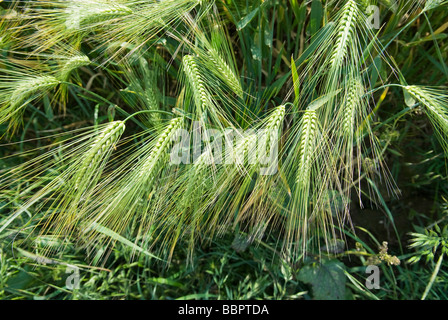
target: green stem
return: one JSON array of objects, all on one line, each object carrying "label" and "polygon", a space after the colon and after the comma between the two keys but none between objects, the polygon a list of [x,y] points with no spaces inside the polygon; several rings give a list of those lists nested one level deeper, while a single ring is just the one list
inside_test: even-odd
[{"label": "green stem", "polygon": [[425,300],[432,286],[439,271],[443,260],[443,253],[442,253],[439,258],[437,262],[436,266],[428,284],[426,287],[422,297],[421,300]]},{"label": "green stem", "polygon": [[[60,82],[62,83],[73,86],[82,90],[90,94],[104,102],[110,105],[114,106],[127,117],[125,121],[128,119],[133,117],[133,115],[131,115],[121,108],[112,102],[105,98],[81,86],[70,82]],[[147,129],[141,122],[135,119],[132,119],[135,123],[143,129]]]},{"label": "green stem", "polygon": [[397,87],[404,88],[404,86],[400,84],[395,84],[391,83],[393,84],[384,85],[373,89],[365,93],[365,95],[363,97],[369,96],[375,92],[379,90],[384,89],[388,87]]},{"label": "green stem", "polygon": [[157,113],[166,114],[172,116],[173,114],[169,112],[161,110],[143,110],[134,113],[130,115],[124,120],[122,121],[126,122],[129,119],[139,114],[144,113]]},{"label": "green stem", "polygon": [[417,15],[401,29],[398,33],[394,34],[394,35],[390,41],[384,46],[382,50],[379,54],[379,56],[381,56],[383,55],[385,51],[394,40],[405,30],[416,20],[420,17],[421,13]]},{"label": "green stem", "polygon": [[85,88],[79,85],[69,82],[61,81],[62,84],[64,84],[76,87],[88,93],[89,93],[99,99],[106,103],[110,104],[111,105],[116,105],[107,99]]}]

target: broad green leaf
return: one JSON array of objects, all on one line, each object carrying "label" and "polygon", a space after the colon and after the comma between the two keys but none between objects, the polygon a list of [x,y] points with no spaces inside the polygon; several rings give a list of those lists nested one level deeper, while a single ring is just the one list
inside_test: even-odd
[{"label": "broad green leaf", "polygon": [[43,100],[45,113],[46,116],[49,121],[53,121],[54,117],[54,114],[51,106],[49,97],[46,95],[45,95]]},{"label": "broad green leaf", "polygon": [[311,37],[312,37],[317,33],[321,26],[323,14],[323,9],[321,1],[315,0],[313,0],[312,4],[311,4],[310,25],[310,29]]},{"label": "broad green leaf", "polygon": [[429,41],[439,40],[446,39],[448,36],[448,34],[447,34],[441,33],[443,34],[434,35],[430,35],[420,39],[416,41],[410,42],[404,45],[409,47],[412,46],[420,45],[423,43]]},{"label": "broad green leaf", "polygon": [[371,65],[370,82],[373,85],[375,85],[378,80],[380,74],[383,66],[382,64],[382,60],[381,56],[376,56],[373,61],[373,64]]},{"label": "broad green leaf", "polygon": [[294,14],[296,19],[299,19],[300,17],[300,10],[299,12],[300,8],[298,2],[298,0],[290,0],[290,3]]},{"label": "broad green leaf", "polygon": [[25,269],[18,269],[20,270],[17,274],[12,277],[10,277],[5,285],[6,289],[13,290],[23,290],[29,287],[34,281],[34,277],[30,274],[28,266],[26,266]]},{"label": "broad green leaf", "polygon": [[127,246],[138,252],[142,253],[150,257],[160,260],[162,260],[162,259],[152,254],[151,253],[125,238],[111,230],[97,223],[94,222],[89,225],[89,229],[93,229],[98,232],[102,233],[117,241],[118,241]]},{"label": "broad green leaf", "polygon": [[260,8],[260,7],[255,8],[257,9],[252,10],[249,14],[244,17],[238,22],[236,26],[238,31],[239,31],[246,27],[248,23],[250,23],[255,16],[258,12]]},{"label": "broad green leaf", "polygon": [[298,101],[300,97],[300,89],[299,77],[297,71],[297,70],[293,57],[291,57],[291,67],[293,83],[294,90],[295,96],[294,101],[294,105],[297,105]]},{"label": "broad green leaf", "polygon": [[318,98],[311,102],[309,106],[308,105],[308,110],[316,110],[325,104],[332,98],[338,94],[342,89],[338,89],[340,90],[335,91],[323,96]]},{"label": "broad green leaf", "polygon": [[329,22],[320,30],[311,43],[298,59],[297,58],[296,65],[298,66],[310,59],[317,49],[318,49],[319,45],[322,45],[330,34],[334,27],[335,27],[334,22]]},{"label": "broad green leaf", "polygon": [[162,285],[166,285],[175,287],[180,288],[184,288],[184,285],[181,283],[168,278],[163,278],[159,277],[157,278],[148,278],[146,281],[150,283]]},{"label": "broad green leaf", "polygon": [[405,103],[405,104],[409,107],[413,106],[416,102],[416,101],[411,95],[405,88],[403,88],[403,92]]},{"label": "broad green leaf", "polygon": [[315,300],[341,300],[345,298],[346,292],[346,277],[344,272],[345,268],[344,264],[337,260],[329,260],[327,261],[323,261],[321,264],[317,263],[303,267],[299,273],[298,279],[303,282],[312,286],[312,295]]}]

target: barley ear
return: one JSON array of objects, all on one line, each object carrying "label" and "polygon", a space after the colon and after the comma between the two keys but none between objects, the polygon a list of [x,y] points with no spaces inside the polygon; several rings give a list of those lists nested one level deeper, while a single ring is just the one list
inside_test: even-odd
[{"label": "barley ear", "polygon": [[61,83],[58,79],[52,76],[43,75],[41,76],[30,76],[22,80],[19,80],[13,83],[13,90],[9,95],[4,105],[0,107],[0,124],[11,120],[10,128],[14,128],[17,127],[21,120],[21,115],[26,104],[56,88]]},{"label": "barley ear", "polygon": [[340,69],[346,56],[347,56],[348,50],[354,39],[354,35],[358,21],[360,17],[360,14],[356,0],[348,0],[342,10],[342,15],[339,21],[338,28],[338,32],[334,47],[331,56],[330,65],[331,63],[331,69],[336,70]]},{"label": "barley ear", "polygon": [[58,72],[57,78],[64,82],[68,81],[70,76],[73,71],[81,67],[91,64],[90,60],[87,56],[83,55],[77,55],[72,57],[71,57],[65,61],[64,62]]},{"label": "barley ear", "polygon": [[147,188],[152,188],[156,176],[160,171],[163,165],[164,166],[166,161],[169,156],[169,147],[172,145],[174,136],[177,134],[177,130],[181,129],[183,122],[183,118],[176,118],[171,120],[169,124],[165,129],[160,135],[154,148],[148,157],[144,162],[141,168],[140,176],[145,177]]},{"label": "barley ear", "polygon": [[46,221],[43,226],[42,232],[46,232],[49,230],[56,235],[69,235],[73,232],[83,216],[80,212],[85,205],[91,198],[94,190],[103,172],[104,168],[113,148],[125,130],[125,126],[123,121],[115,121],[108,124],[98,133],[92,142],[86,144],[86,151],[79,155],[80,160],[74,158],[74,162],[58,179],[67,180],[62,187],[61,195],[55,196],[55,201],[50,207],[45,216]]},{"label": "barley ear", "polygon": [[237,77],[233,71],[230,67],[222,58],[218,52],[214,49],[208,49],[208,55],[212,62],[216,67],[219,73],[225,81],[229,87],[233,90],[238,97],[243,98],[243,90],[239,81]]},{"label": "barley ear", "polygon": [[265,128],[268,132],[269,133],[269,137],[267,143],[267,148],[269,151],[271,140],[273,135],[277,135],[282,129],[282,125],[284,120],[285,114],[285,106],[283,105],[279,105],[274,111],[268,119]]},{"label": "barley ear", "polygon": [[285,245],[284,249],[291,250],[294,243],[298,244],[300,240],[304,248],[309,235],[309,224],[310,214],[309,209],[311,194],[311,189],[313,181],[312,170],[315,159],[316,148],[319,134],[318,123],[318,117],[315,110],[306,109],[302,117],[298,135],[299,139],[296,153],[298,164],[293,166],[295,172],[294,199],[291,204],[290,212],[287,218],[285,234]]},{"label": "barley ear", "polygon": [[353,135],[356,130],[355,126],[356,126],[355,120],[357,116],[360,102],[361,104],[362,95],[364,91],[362,84],[359,79],[354,79],[348,82],[348,86],[349,86],[347,94],[344,100],[343,111],[343,118],[342,123],[343,133],[346,137],[350,139]]},{"label": "barley ear", "polygon": [[315,110],[306,110],[303,116],[300,136],[299,153],[299,163],[297,173],[296,182],[299,186],[303,186],[307,184],[310,179],[310,172],[312,164],[312,161],[316,145],[316,140],[318,133],[318,125],[317,127],[318,120],[317,115]]},{"label": "barley ear", "polygon": [[107,1],[95,0],[97,1],[73,1],[67,5],[66,12],[67,13],[66,18],[65,25],[68,30],[76,31],[90,26],[96,24],[98,24],[117,17],[129,15],[133,13],[132,9],[124,5]]},{"label": "barley ear", "polygon": [[448,156],[448,141],[447,143],[448,135],[448,97],[446,93],[438,89],[433,89],[422,86],[410,85],[403,88],[408,91],[411,96],[421,103],[424,107],[425,112],[428,116],[436,131],[440,142],[446,153]]},{"label": "barley ear", "polygon": [[209,96],[201,76],[199,72],[198,67],[196,61],[194,57],[190,55],[183,56],[182,63],[184,72],[187,76],[187,80],[193,93],[194,100],[196,108],[198,108],[198,115],[202,115],[203,112],[208,109],[209,101]]},{"label": "barley ear", "polygon": [[33,98],[33,96],[47,92],[47,91],[55,88],[60,82],[58,79],[52,76],[39,76],[35,77],[30,77],[27,79],[21,80],[16,83],[16,89],[12,93],[10,97],[10,104],[12,109],[17,108],[21,108],[25,101],[28,101]]},{"label": "barley ear", "polygon": [[78,172],[76,174],[75,184],[75,188],[82,189],[82,186],[88,182],[88,174],[86,177],[86,172],[93,169],[98,167],[99,163],[105,158],[110,151],[115,145],[123,133],[125,129],[125,125],[123,121],[115,121],[108,124],[99,134],[95,140],[94,140],[90,149],[85,155]]}]

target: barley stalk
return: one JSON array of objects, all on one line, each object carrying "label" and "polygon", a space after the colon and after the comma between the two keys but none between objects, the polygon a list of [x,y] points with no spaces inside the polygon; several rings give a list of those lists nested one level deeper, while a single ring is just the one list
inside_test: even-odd
[{"label": "barley stalk", "polygon": [[[105,196],[110,201],[105,201],[102,197],[105,193],[99,193],[100,205],[92,208],[86,207],[81,214],[89,216],[90,221],[87,225],[92,223],[99,224],[109,229],[118,234],[122,234],[137,218],[139,225],[137,232],[143,238],[147,238],[147,233],[153,221],[157,218],[157,213],[153,212],[151,197],[153,193],[156,179],[169,154],[169,148],[177,132],[176,131],[182,127],[183,122],[183,118],[176,118],[171,120],[169,124],[158,136],[157,140],[153,141],[136,152],[131,162],[126,162],[117,170],[122,170],[129,169],[129,165],[134,161],[138,161],[131,169],[130,174],[123,176],[119,176],[113,175],[104,182],[100,189],[106,188],[111,193],[120,195],[120,197],[109,198]],[[90,242],[95,241],[103,243],[102,235],[93,229],[88,228],[84,231]],[[105,243],[106,246],[111,243]],[[139,158],[144,155],[143,159]]]},{"label": "barley stalk", "polygon": [[194,189],[198,190],[198,182],[201,182],[204,177],[204,175],[207,171],[207,166],[210,165],[212,156],[210,152],[213,149],[208,149],[207,151],[202,154],[201,155],[196,161],[194,164],[193,169],[193,177],[191,180],[190,186],[196,188]]},{"label": "barley stalk", "polygon": [[[295,176],[294,197],[291,203],[290,213],[286,222],[285,238],[286,243],[284,249],[288,251],[294,247],[294,243],[298,243],[301,239],[303,248],[305,249],[307,238],[309,233],[308,226],[310,218],[309,207],[309,202],[315,200],[315,195],[311,188],[313,184],[319,178],[312,175],[312,170],[316,163],[317,141],[319,135],[318,128],[318,117],[315,108],[309,107],[304,113],[300,121],[300,125],[298,135],[299,140],[298,142],[296,155],[294,159],[293,167]],[[323,182],[319,180],[319,188],[323,188]]]},{"label": "barley stalk", "polygon": [[267,129],[278,130],[279,130],[280,126],[283,121],[285,113],[285,106],[283,105],[279,105],[274,111],[269,118],[266,127]]},{"label": "barley stalk", "polygon": [[[245,137],[241,137],[237,142],[237,146],[234,150],[234,159],[236,159],[237,163],[242,164],[245,155],[247,154],[248,158],[250,164],[259,164],[255,157],[256,157],[256,142],[258,138],[257,134],[250,134]],[[272,113],[266,121],[265,130],[268,134],[266,145],[266,149],[270,150],[271,145],[270,144],[273,139],[274,135],[278,133],[281,127],[284,118],[285,110],[284,105],[279,105]]]},{"label": "barley stalk", "polygon": [[[267,204],[269,201],[264,193],[267,186],[272,186],[271,174],[267,176],[262,174],[258,176],[248,198],[244,194],[239,200],[235,208],[238,213],[233,223],[234,225],[243,221],[247,221],[251,229],[251,237],[257,238],[261,236],[268,223],[276,213],[276,210],[272,210]],[[276,108],[266,120],[264,127],[264,134],[267,134],[266,141],[262,141],[258,140],[259,146],[258,150],[259,154],[256,164],[253,169],[257,171],[263,166],[277,165],[277,162],[270,163],[260,162],[261,158],[265,156],[264,154],[267,150],[270,154],[273,143],[278,143],[278,135],[281,131],[285,113],[285,106],[281,105]],[[252,184],[254,176],[249,172],[241,183],[241,187],[243,190]],[[247,150],[247,152],[253,152],[253,150]],[[229,219],[228,224],[232,223]],[[240,211],[239,207],[243,207]]]},{"label": "barley stalk", "polygon": [[[156,94],[155,88],[151,85],[144,92],[145,96],[145,99],[149,110],[157,110],[159,109],[158,105],[159,105]],[[151,119],[154,124],[156,124],[160,123],[161,119],[161,115],[156,113],[152,115]]]},{"label": "barley stalk", "polygon": [[238,167],[242,166],[255,165],[257,164],[256,155],[257,149],[256,151],[257,134],[248,134],[244,136],[239,137],[236,142],[236,146],[233,151],[233,161]]},{"label": "barley stalk", "polygon": [[[178,206],[179,212],[173,220],[171,214],[163,217],[164,224],[169,225],[167,235],[165,242],[170,243],[170,252],[169,257],[171,258],[174,249],[183,230],[190,233],[190,250],[194,249],[193,248],[196,236],[203,223],[203,220],[206,215],[206,211],[200,206],[203,204],[201,200],[204,195],[203,190],[207,187],[203,184],[209,179],[208,174],[208,167],[212,161],[212,156],[211,149],[208,149],[196,160],[188,175],[188,182]],[[191,250],[188,254],[191,255]]]},{"label": "barley stalk", "polygon": [[[158,89],[156,85],[157,73],[156,75],[154,71],[150,71],[148,67],[148,72],[152,72],[150,74],[150,79],[152,80],[147,81],[147,86],[144,90],[143,87],[141,90],[147,106],[149,110],[158,110],[159,108],[159,104],[157,95]],[[151,115],[151,119],[152,123],[156,124],[160,123],[161,119],[160,114],[155,113]],[[142,86],[138,84],[136,84],[140,87]],[[148,63],[144,62],[146,66],[146,64]]]},{"label": "barley stalk", "polygon": [[[95,187],[97,182],[103,171],[103,164],[110,154],[111,151],[121,136],[125,129],[125,125],[123,121],[115,121],[110,123],[101,130],[93,141],[87,146],[88,150],[79,157],[83,158],[70,167],[67,171],[67,176],[69,183],[65,184],[62,196],[58,196],[54,206],[57,210],[55,212],[53,207],[48,212],[49,216],[51,217],[45,225],[44,229],[51,227],[55,234],[69,234],[74,231],[75,227],[82,215],[82,207],[88,202],[92,195],[91,193]],[[75,174],[71,175],[71,170],[75,170]]]}]

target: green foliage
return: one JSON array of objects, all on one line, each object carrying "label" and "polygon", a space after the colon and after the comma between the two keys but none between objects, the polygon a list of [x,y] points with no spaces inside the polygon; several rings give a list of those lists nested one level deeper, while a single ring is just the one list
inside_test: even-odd
[{"label": "green foliage", "polygon": [[414,263],[418,262],[421,258],[426,257],[426,261],[433,261],[438,250],[441,249],[439,254],[443,255],[448,253],[448,227],[446,224],[442,229],[436,224],[432,229],[426,230],[428,229],[423,230],[423,233],[412,233],[410,234],[412,238],[411,241],[410,248],[415,248],[418,254],[409,259],[409,262]]},{"label": "green foliage", "polygon": [[[102,298],[267,299],[361,299],[447,298],[444,290],[447,242],[446,213],[442,205],[448,191],[445,160],[448,150],[447,45],[446,1],[309,1],[287,0],[225,1],[177,0],[153,1],[127,0],[12,1],[0,3],[0,197],[0,296],[7,298],[66,299]],[[364,271],[367,264],[378,264],[382,272],[382,288],[377,292],[364,288]],[[278,149],[277,161],[267,165],[254,158],[261,153],[255,130],[269,132],[263,146]],[[82,268],[81,288],[71,292],[62,275],[70,265]],[[380,30],[369,26],[368,4],[379,5]],[[213,162],[217,140],[232,148],[221,152],[220,157],[237,161],[233,164]],[[171,150],[188,155],[182,163],[171,163]],[[178,129],[190,135],[186,145],[180,147]],[[195,134],[206,132],[198,148],[194,144]],[[235,141],[224,133],[226,129],[236,133]],[[417,265],[431,265],[430,271]],[[268,168],[274,175],[262,174]]]},{"label": "green foliage", "polygon": [[344,265],[337,260],[328,260],[318,264],[304,266],[301,270],[298,276],[298,279],[312,286],[313,294],[314,298],[320,300],[342,300],[346,298],[345,286],[346,278],[344,271]]}]

